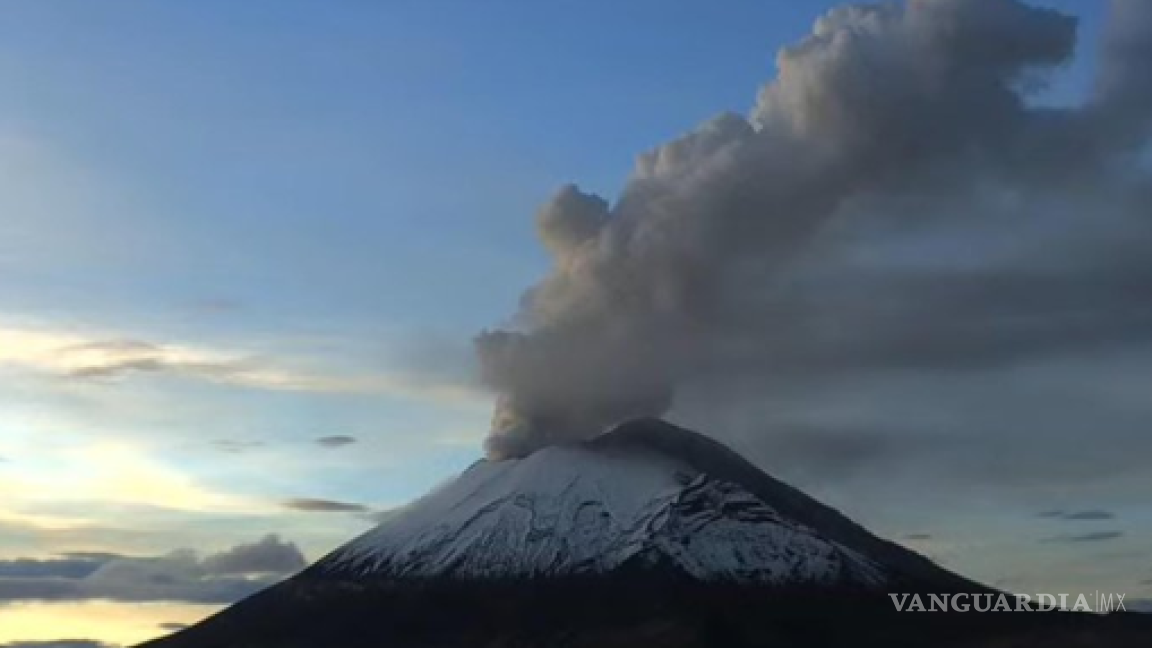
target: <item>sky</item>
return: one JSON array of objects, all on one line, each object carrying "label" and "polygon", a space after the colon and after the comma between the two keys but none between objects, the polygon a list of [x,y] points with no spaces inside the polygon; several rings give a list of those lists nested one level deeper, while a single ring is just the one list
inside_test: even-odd
[{"label": "sky", "polygon": [[[372,526],[375,514],[411,500],[481,457],[495,398],[477,379],[471,339],[480,331],[508,325],[525,289],[549,271],[549,255],[537,242],[532,217],[557,188],[571,181],[612,200],[623,190],[638,156],[723,111],[748,112],[775,71],[775,52],[806,35],[831,2],[583,2],[197,2],[19,0],[6,4],[0,38],[0,647],[34,641],[126,645],[172,631],[294,571]],[[670,415],[732,444],[774,474],[795,483],[874,529],[967,575],[1020,592],[1119,590],[1133,599],[1152,597],[1152,503],[1147,499],[1148,348],[1135,344],[982,371],[961,367],[926,376],[908,372],[789,386],[761,419],[767,427],[789,412],[769,443],[747,430],[756,410],[703,415],[690,399]],[[1105,7],[1093,0],[1046,2],[1079,18],[1077,54],[1033,101],[1050,106],[1075,105],[1091,90]],[[849,442],[822,445],[828,434]]]}]

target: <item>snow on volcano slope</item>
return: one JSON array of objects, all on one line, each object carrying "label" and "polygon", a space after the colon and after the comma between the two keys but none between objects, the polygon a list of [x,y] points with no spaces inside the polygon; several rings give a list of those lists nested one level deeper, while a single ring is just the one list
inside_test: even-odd
[{"label": "snow on volcano slope", "polygon": [[596,448],[583,444],[547,448],[521,460],[476,463],[459,477],[400,510],[376,528],[329,555],[315,567],[321,573],[406,579],[445,577],[465,579],[555,576],[608,572],[627,564],[669,562],[697,580],[776,583],[883,585],[887,576],[876,563],[796,522],[781,517],[776,510],[741,487],[709,476],[670,456],[642,448]]}]

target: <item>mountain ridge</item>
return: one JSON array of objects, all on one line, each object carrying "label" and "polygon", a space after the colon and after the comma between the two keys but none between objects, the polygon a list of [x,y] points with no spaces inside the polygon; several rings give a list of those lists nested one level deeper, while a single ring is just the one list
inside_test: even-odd
[{"label": "mountain ridge", "polygon": [[[821,582],[868,587],[889,580],[884,569],[847,545],[826,539],[809,526],[781,515],[774,505],[748,491],[741,483],[700,470],[690,457],[667,446],[650,446],[638,432],[654,429],[689,440],[693,434],[656,420],[627,423],[590,442],[549,447],[523,459],[478,462],[449,484],[403,508],[379,526],[321,560],[314,570],[321,573],[398,578],[459,578],[557,576],[609,571],[628,561],[667,561],[698,580],[758,581],[768,583]],[[717,456],[721,464],[734,456]]]},{"label": "mountain ridge", "polygon": [[294,577],[175,635],[145,644],[146,648],[236,648],[519,647],[602,648],[643,646],[655,648],[861,646],[1143,646],[1150,626],[1120,614],[1103,619],[1081,614],[898,614],[887,593],[990,593],[995,591],[941,568],[922,556],[875,536],[840,513],[768,475],[720,443],[654,418],[629,421],[588,441],[545,448],[523,459],[477,462],[458,477],[408,505],[365,534],[334,551]]},{"label": "mountain ridge", "polygon": [[848,546],[858,545],[891,563],[914,578],[932,572],[934,577],[950,581],[951,585],[940,591],[971,591],[988,592],[992,590],[944,569],[925,557],[897,543],[880,538],[838,511],[795,488],[773,477],[727,446],[711,438],[656,418],[640,418],[622,423],[589,441],[592,445],[641,444],[683,457],[700,470],[740,485],[790,518],[821,531],[832,539]]}]

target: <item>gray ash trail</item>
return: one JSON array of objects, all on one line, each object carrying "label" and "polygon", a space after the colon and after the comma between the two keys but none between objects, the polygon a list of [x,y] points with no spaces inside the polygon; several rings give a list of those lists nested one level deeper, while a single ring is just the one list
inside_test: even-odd
[{"label": "gray ash trail", "polygon": [[[811,35],[777,55],[778,76],[764,87],[748,115],[725,114],[642,156],[615,204],[573,186],[563,187],[537,214],[538,235],[554,260],[551,273],[526,293],[511,329],[484,332],[475,341],[484,379],[500,396],[487,446],[491,456],[524,456],[537,448],[593,433],[628,417],[666,413],[683,385],[836,369],[840,363],[989,362],[1006,347],[1039,354],[1082,332],[1068,304],[1048,295],[1051,259],[1020,259],[996,269],[997,282],[967,275],[942,282],[948,303],[933,311],[1007,322],[1022,314],[1047,322],[1037,336],[1006,327],[951,327],[920,311],[886,319],[856,303],[820,310],[853,291],[852,284],[829,278],[853,252],[828,240],[855,227],[871,236],[935,226],[962,227],[992,219],[1044,220],[1048,205],[1074,193],[1080,211],[1114,214],[1116,222],[1132,220],[1150,203],[1147,174],[1129,178],[1115,170],[1148,140],[1152,101],[1144,60],[1152,49],[1152,12],[1142,0],[1113,1],[1114,23],[1106,35],[1096,91],[1082,106],[1057,109],[1031,103],[1049,75],[1072,59],[1077,39],[1074,18],[1014,0],[921,0],[835,9],[817,22]],[[941,298],[915,276],[881,285],[894,303],[924,303]],[[1108,321],[1097,330],[1134,330],[1131,308],[1106,310]],[[1124,297],[1123,280],[1103,278],[1100,294]],[[857,331],[836,331],[836,319],[861,320]],[[1031,300],[1005,298],[1016,285],[1037,295]],[[1152,276],[1152,264],[1143,259],[1141,276]]]}]

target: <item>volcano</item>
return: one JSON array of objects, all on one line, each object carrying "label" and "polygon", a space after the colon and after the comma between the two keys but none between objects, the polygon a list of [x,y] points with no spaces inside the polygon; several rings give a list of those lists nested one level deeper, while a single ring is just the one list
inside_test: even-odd
[{"label": "volcano", "polygon": [[478,461],[458,477],[392,514],[376,528],[334,551],[298,575],[174,635],[145,644],[148,648],[609,647],[798,646],[1144,646],[1152,627],[1136,615],[1098,616],[1066,613],[934,614],[896,613],[888,593],[997,594],[859,526],[841,514],[768,475],[716,441],[657,419],[629,421],[589,441],[545,448],[519,460]]}]

